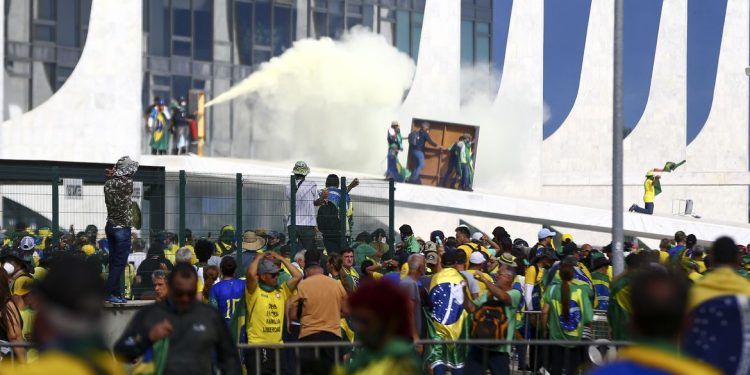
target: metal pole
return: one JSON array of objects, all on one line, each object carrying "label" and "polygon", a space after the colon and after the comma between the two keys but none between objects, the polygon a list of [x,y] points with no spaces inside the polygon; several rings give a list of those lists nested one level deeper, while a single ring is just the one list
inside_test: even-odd
[{"label": "metal pole", "polygon": [[340,234],[340,247],[342,250],[347,246],[346,235],[347,220],[346,211],[347,211],[346,198],[348,195],[346,183],[346,177],[340,177],[340,190],[341,192],[339,204],[339,214],[340,226],[339,230]]},{"label": "metal pole", "polygon": [[623,34],[624,8],[624,0],[615,0],[614,19],[614,49],[613,53],[614,59],[613,96],[613,129],[612,150],[613,154],[612,177],[612,260],[614,275],[622,273],[624,268],[623,247],[624,234],[623,227],[623,147],[622,143],[623,135]]},{"label": "metal pole", "polygon": [[236,259],[237,265],[236,273],[237,277],[244,276],[245,270],[242,266],[242,259],[243,255],[242,244],[242,237],[239,233],[243,233],[243,221],[242,217],[243,213],[243,196],[242,192],[243,188],[242,174],[237,172],[236,177],[236,228],[235,232],[237,244],[236,247]]},{"label": "metal pole", "polygon": [[178,222],[179,230],[179,246],[181,247],[185,246],[186,236],[185,232],[186,224],[186,172],[183,170],[179,170],[179,214]]},{"label": "metal pole", "polygon": [[389,178],[389,198],[388,202],[389,208],[389,221],[388,244],[389,248],[388,252],[392,254],[395,250],[395,182],[393,178]]},{"label": "metal pole", "polygon": [[290,179],[290,217],[289,236],[291,248],[291,252],[294,256],[297,252],[297,246],[296,223],[296,198],[297,188],[295,176],[291,174]]},{"label": "metal pole", "polygon": [[52,235],[52,243],[56,244],[59,238],[59,184],[60,176],[59,167],[53,166],[51,171],[52,173],[51,184],[52,192]]}]

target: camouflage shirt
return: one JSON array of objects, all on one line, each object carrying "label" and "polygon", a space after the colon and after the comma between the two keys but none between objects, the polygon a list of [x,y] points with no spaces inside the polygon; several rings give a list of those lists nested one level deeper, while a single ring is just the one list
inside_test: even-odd
[{"label": "camouflage shirt", "polygon": [[105,199],[107,210],[107,222],[117,226],[132,227],[131,206],[131,196],[133,192],[133,181],[131,177],[123,176],[114,176],[108,178],[104,186]]}]

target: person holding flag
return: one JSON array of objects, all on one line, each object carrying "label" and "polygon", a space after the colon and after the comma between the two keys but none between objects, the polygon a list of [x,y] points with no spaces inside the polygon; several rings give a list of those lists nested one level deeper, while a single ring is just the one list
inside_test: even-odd
[{"label": "person holding flag", "polygon": [[[661,192],[660,183],[659,183],[661,175],[655,175],[653,170],[649,170],[646,175],[646,179],[644,182],[644,194],[643,196],[644,204],[643,208],[634,203],[628,211],[652,215],[654,211],[654,199],[656,195]],[[659,191],[657,193],[657,186]]]},{"label": "person holding flag", "polygon": [[644,194],[643,198],[644,202],[644,207],[642,208],[636,204],[631,205],[628,212],[634,212],[652,215],[654,210],[654,198],[662,192],[660,181],[661,175],[655,175],[654,172],[662,173],[661,172],[671,173],[679,167],[686,163],[686,159],[682,161],[677,163],[669,161],[665,163],[664,168],[655,168],[647,172],[645,181],[644,182]]},{"label": "person holding flag", "polygon": [[[441,259],[442,268],[432,277],[429,288],[430,313],[427,322],[428,335],[430,339],[448,341],[457,340],[467,337],[465,321],[467,316],[464,306],[464,290],[468,283],[456,268],[456,258],[455,254],[458,250],[447,248]],[[434,345],[427,350],[426,363],[431,367],[433,375],[444,375],[449,367],[452,374],[461,375],[465,364],[466,348],[461,345]]]}]

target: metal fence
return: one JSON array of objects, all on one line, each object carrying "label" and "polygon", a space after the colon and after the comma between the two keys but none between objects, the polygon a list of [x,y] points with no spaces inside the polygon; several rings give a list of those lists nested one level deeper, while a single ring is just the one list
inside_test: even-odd
[{"label": "metal fence", "polygon": [[[161,167],[142,166],[134,177],[133,201],[138,202],[142,215],[142,227],[132,235],[148,247],[156,234],[167,234],[167,246],[182,246],[202,237],[212,240],[218,239],[225,224],[233,226],[236,232],[230,241],[240,249],[245,229],[287,233],[294,251],[296,243],[294,224],[295,194],[288,194],[295,190],[296,184],[288,176],[267,176],[235,174],[197,174],[184,172],[167,172]],[[105,239],[104,229],[107,215],[103,189],[105,181],[104,169],[112,166],[102,164],[42,162],[0,160],[0,232],[9,237],[24,232],[36,235],[40,243],[39,247],[57,243],[61,234],[70,233],[74,236],[91,225],[95,226],[98,240]],[[362,179],[359,185],[350,192],[352,207],[341,206],[341,224],[339,232],[342,245],[349,245],[360,231],[370,232],[377,228],[386,229],[392,249],[394,240],[393,205],[394,182],[386,180]],[[306,180],[313,182],[320,191],[325,188],[325,178],[310,177]],[[346,186],[353,178],[341,177],[340,185]]]},{"label": "metal fence", "polygon": [[[297,375],[317,372],[320,368],[345,366],[351,356],[361,345],[357,343],[343,342],[292,342],[280,344],[271,344],[253,345],[245,344],[237,346],[246,371],[255,374]],[[501,345],[510,345],[512,349],[511,354],[510,372],[514,374],[532,374],[530,370],[519,367],[519,347],[531,345],[529,340],[483,340],[472,339],[451,341],[435,340],[418,340],[414,346],[422,348],[422,353],[428,353],[432,347],[469,349],[471,347],[479,348],[484,356],[482,362],[486,365],[489,361],[489,347]],[[632,344],[628,342],[575,341],[536,340],[532,344],[541,348],[545,356],[548,352],[545,348],[565,346],[569,349],[569,353],[562,352],[567,358],[582,352],[590,353],[595,351],[603,354],[607,360],[613,360],[617,348]],[[14,351],[17,348],[24,348],[28,351],[35,351],[35,345],[30,343],[11,343],[0,341],[0,364],[10,363],[12,367],[28,361],[19,361]],[[581,373],[597,366],[595,362],[584,360],[577,373]],[[428,363],[423,362],[422,373],[427,373]],[[549,361],[549,357],[545,357],[541,367]],[[36,357],[39,353],[34,353],[31,357]],[[332,358],[329,362],[328,353]]]}]

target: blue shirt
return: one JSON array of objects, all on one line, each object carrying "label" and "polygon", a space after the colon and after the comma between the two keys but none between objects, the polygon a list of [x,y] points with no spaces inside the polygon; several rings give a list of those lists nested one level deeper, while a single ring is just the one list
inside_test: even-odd
[{"label": "blue shirt", "polygon": [[243,295],[245,287],[245,280],[231,279],[229,280],[223,280],[212,286],[209,295],[209,302],[215,305],[228,326],[229,325],[238,303],[239,303]]},{"label": "blue shirt", "polygon": [[[328,201],[332,203],[337,207],[339,207],[341,196],[341,191],[339,188],[333,187],[329,187],[327,188],[328,194]],[[346,194],[346,204],[348,208],[348,206],[351,200],[349,194]]]}]

